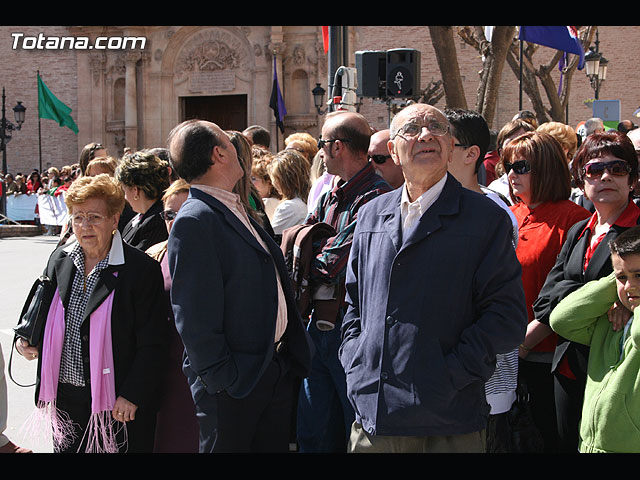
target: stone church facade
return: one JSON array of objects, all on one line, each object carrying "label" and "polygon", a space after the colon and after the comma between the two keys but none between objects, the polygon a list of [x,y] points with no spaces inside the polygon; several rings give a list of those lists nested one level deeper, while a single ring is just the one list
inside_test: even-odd
[{"label": "stone church facade", "polygon": [[[272,131],[272,150],[282,147],[284,137],[296,131],[306,131],[318,137],[323,117],[316,111],[311,90],[319,83],[327,90],[328,61],[324,51],[321,28],[317,26],[131,26],[109,27],[81,26],[0,26],[0,58],[4,61],[1,86],[6,88],[6,115],[13,122],[13,107],[18,99],[27,107],[26,120],[20,131],[14,131],[7,149],[8,170],[12,173],[75,163],[83,146],[94,141],[103,143],[111,155],[120,156],[126,146],[134,149],[164,146],[168,132],[178,123],[189,118],[206,118],[226,129],[241,130],[252,124],[264,125]],[[640,27],[607,27],[600,29],[601,49],[610,61],[609,78],[600,97],[622,99],[622,118],[629,118],[639,104],[636,72],[629,68],[631,58],[638,58]],[[427,27],[349,26],[349,66],[355,66],[354,52],[361,50],[383,50],[395,48],[415,48],[422,52],[421,74],[422,86],[440,78]],[[78,135],[48,119],[38,120],[36,75],[37,71],[53,93],[72,109],[72,114],[79,128]],[[473,108],[481,61],[476,52],[460,43],[458,48],[459,61],[469,107]],[[505,67],[494,128],[500,128],[518,109],[518,82]],[[592,116],[583,100],[594,97],[584,73],[579,72],[574,75],[568,122],[573,125]],[[65,37],[88,38],[91,46],[100,38],[112,39],[113,48],[38,48],[35,41],[39,36],[47,40]],[[276,71],[287,109],[284,134],[277,130],[269,103],[273,80],[274,58]],[[385,128],[389,119],[389,105],[374,99],[364,98],[359,109],[378,128]],[[124,38],[145,40],[143,49],[140,43],[116,49]],[[437,106],[444,107],[444,99]]]}]

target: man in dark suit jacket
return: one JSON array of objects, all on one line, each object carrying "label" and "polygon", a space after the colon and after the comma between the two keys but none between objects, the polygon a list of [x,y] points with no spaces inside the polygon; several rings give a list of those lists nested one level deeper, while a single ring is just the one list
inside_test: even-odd
[{"label": "man in dark suit jacket", "polygon": [[427,104],[414,104],[401,111],[392,122],[389,149],[394,161],[402,167],[406,182],[402,188],[375,198],[360,210],[349,261],[346,282],[348,309],[343,322],[343,341],[339,354],[347,375],[347,393],[357,413],[350,440],[350,451],[394,452],[484,452],[484,432],[489,411],[484,386],[494,371],[496,354],[512,351],[524,338],[527,321],[520,266],[512,245],[512,224],[504,210],[483,195],[463,188],[447,171],[454,145],[447,119],[440,111]]},{"label": "man in dark suit jacket", "polygon": [[168,137],[172,166],[179,175],[191,184],[190,194],[174,222],[169,239],[168,252],[172,280],[171,299],[177,328],[185,346],[184,372],[188,378],[200,426],[200,452],[259,452],[288,450],[292,409],[294,377],[306,376],[311,360],[311,345],[297,310],[283,256],[278,246],[244,210],[238,196],[232,193],[233,187],[243,174],[234,148],[226,134],[216,124],[200,121],[188,121],[176,127]]}]

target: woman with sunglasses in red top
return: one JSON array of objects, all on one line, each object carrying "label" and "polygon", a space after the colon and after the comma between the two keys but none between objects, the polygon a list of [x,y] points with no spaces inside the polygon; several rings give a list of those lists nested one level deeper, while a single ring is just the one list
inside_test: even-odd
[{"label": "woman with sunglasses in red top", "polygon": [[556,336],[549,326],[539,323],[534,316],[532,306],[553,266],[571,227],[589,216],[589,211],[569,200],[571,186],[570,174],[565,155],[559,142],[548,134],[540,132],[528,132],[510,141],[503,150],[502,161],[509,183],[509,192],[514,205],[510,207],[518,222],[518,240],[516,254],[522,266],[522,277],[529,322],[526,335],[519,349],[519,382],[525,385],[529,394],[533,418],[544,440],[544,452],[556,452],[557,434],[554,403],[553,378],[550,373],[550,367],[556,343]]},{"label": "woman with sunglasses in red top", "polygon": [[[633,201],[633,189],[638,179],[638,161],[633,144],[626,135],[615,131],[589,135],[573,157],[571,169],[576,184],[593,203],[595,208],[593,215],[577,224],[570,230],[565,243],[534,305],[535,319],[548,325],[550,312],[563,298],[586,283],[608,275],[612,272],[609,243],[624,231],[637,224],[640,218],[640,209]],[[559,452],[576,453],[578,448],[579,422],[585,384],[588,353],[588,347],[558,337],[551,367],[554,379],[554,387],[560,444]],[[622,327],[618,319],[626,317],[619,309],[610,312],[612,328],[617,329]]]}]

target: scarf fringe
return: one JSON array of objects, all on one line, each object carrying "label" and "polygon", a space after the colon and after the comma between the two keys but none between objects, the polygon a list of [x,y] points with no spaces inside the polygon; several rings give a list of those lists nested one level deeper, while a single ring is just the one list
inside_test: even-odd
[{"label": "scarf fringe", "polygon": [[[77,438],[76,430],[78,425],[71,420],[67,413],[57,408],[55,402],[38,402],[37,408],[29,415],[21,427],[19,433],[24,439],[28,439],[30,444],[42,442],[42,449],[47,439],[52,439],[54,452],[66,450]],[[119,453],[121,448],[126,446],[128,438],[126,424],[113,419],[111,411],[103,411],[91,414],[87,427],[83,435],[82,445],[86,442],[84,453]],[[118,443],[116,438],[120,431],[124,432],[122,442]]]},{"label": "scarf fringe", "polygon": [[[113,419],[111,411],[100,411],[92,414],[82,440],[86,439],[86,446],[85,453],[118,453],[120,448],[127,444],[127,435],[126,424]],[[116,436],[122,429],[124,432],[124,439],[122,443],[117,442]]]},{"label": "scarf fringe", "polygon": [[29,415],[20,429],[21,433],[24,437],[34,441],[48,439],[52,439],[54,451],[64,450],[75,440],[76,436],[75,429],[75,425],[66,412],[58,409],[55,402],[45,402],[39,401],[33,412]]}]

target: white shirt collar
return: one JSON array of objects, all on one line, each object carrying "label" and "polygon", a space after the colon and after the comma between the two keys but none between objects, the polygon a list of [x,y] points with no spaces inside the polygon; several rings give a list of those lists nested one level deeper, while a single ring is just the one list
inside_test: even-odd
[{"label": "white shirt collar", "polygon": [[401,205],[401,214],[404,220],[410,211],[413,210],[418,214],[417,218],[420,218],[439,197],[443,189],[447,179],[448,173],[444,173],[446,174],[435,184],[414,201],[412,203],[408,195],[406,182],[402,190]]},{"label": "white shirt collar", "polygon": [[[123,265],[125,262],[123,244],[122,238],[120,233],[117,229],[113,237],[109,254],[109,258],[108,265]],[[77,238],[76,240],[66,245],[63,249],[66,253],[71,253],[75,247],[77,243]]]}]

